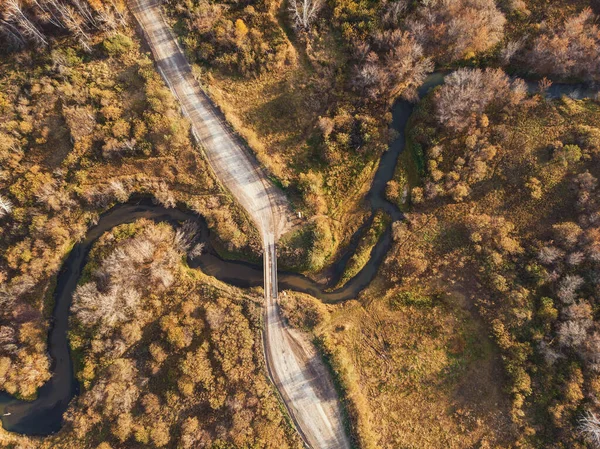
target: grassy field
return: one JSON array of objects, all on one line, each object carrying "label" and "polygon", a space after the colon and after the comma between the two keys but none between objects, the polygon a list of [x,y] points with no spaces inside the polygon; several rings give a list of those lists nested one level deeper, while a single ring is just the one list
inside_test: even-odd
[{"label": "grassy field", "polygon": [[361,294],[360,301],[352,301],[343,306],[325,308],[306,296],[294,294],[294,300],[285,303],[286,314],[293,324],[312,332],[337,375],[351,418],[356,438],[362,448],[416,449],[421,448],[507,447],[514,439],[514,429],[509,416],[509,402],[503,392],[504,380],[499,354],[488,337],[486,328],[458,291],[451,294],[430,294],[413,291],[386,290],[380,281]]}]

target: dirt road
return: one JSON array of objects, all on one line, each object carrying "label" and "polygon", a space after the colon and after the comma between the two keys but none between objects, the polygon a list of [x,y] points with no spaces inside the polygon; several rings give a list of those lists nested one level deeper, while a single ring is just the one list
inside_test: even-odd
[{"label": "dirt road", "polygon": [[191,69],[161,13],[159,0],[130,0],[130,7],[152,51],[159,71],[175,97],[179,100],[183,112],[191,122],[193,134],[203,147],[212,168],[219,179],[246,210],[261,232],[264,250],[264,272],[266,305],[264,343],[266,359],[269,375],[276,386],[300,434],[307,445],[314,449],[350,449],[350,444],[344,430],[337,396],[329,375],[312,344],[300,333],[288,327],[282,319],[278,305],[276,243],[277,239],[286,228],[290,216],[285,198],[268,179],[256,161],[229,129],[222,117],[194,79]]}]

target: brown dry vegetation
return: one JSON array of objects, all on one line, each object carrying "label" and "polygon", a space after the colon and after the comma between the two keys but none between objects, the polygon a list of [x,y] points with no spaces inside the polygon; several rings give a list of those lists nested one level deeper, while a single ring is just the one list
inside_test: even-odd
[{"label": "brown dry vegetation", "polygon": [[90,54],[83,52],[69,39],[60,39],[51,50],[36,52],[27,50],[4,59],[0,64],[0,200],[4,203],[0,219],[0,285],[2,338],[0,388],[29,398],[49,376],[45,345],[46,321],[52,309],[51,298],[54,276],[68,251],[102,210],[117,202],[125,201],[134,193],[151,194],[164,205],[172,206],[180,202],[205,215],[228,251],[246,251],[256,247],[255,233],[244,214],[234,207],[230,196],[223,192],[212,176],[207,164],[190,141],[187,122],[180,116],[177,106],[147,57],[139,51],[138,42],[126,34],[97,35],[91,43],[96,50]]},{"label": "brown dry vegetation", "polygon": [[[354,302],[329,308],[304,295],[290,294],[283,304],[289,322],[316,335],[344,393],[357,439],[364,448],[479,447],[534,447],[559,449],[585,447],[576,427],[584,410],[596,411],[598,384],[597,266],[598,220],[597,188],[599,112],[593,101],[526,99],[520,84],[493,70],[475,75],[462,71],[418,107],[407,149],[424,182],[411,190],[413,209],[406,222],[393,224],[394,244],[376,282]],[[283,240],[282,264],[315,272],[327,265],[367,215],[361,203],[388,138],[389,107],[396,97],[415,98],[415,89],[434,64],[501,62],[566,79],[597,78],[598,30],[584,2],[460,0],[423,2],[330,0],[308,31],[292,32],[283,3],[274,1],[212,3],[202,0],[170,0],[165,6],[203,85],[306,217],[303,227]],[[228,251],[250,253],[257,245],[251,225],[220,189],[190,140],[187,124],[130,30],[122,27],[122,2],[89,2],[99,23],[94,25],[80,9],[56,24],[31,1],[24,1],[24,11],[40,35],[3,13],[0,33],[21,32],[9,39],[16,49],[33,42],[39,51],[24,50],[0,62],[0,388],[30,398],[49,375],[45,344],[53,278],[64,255],[102,210],[136,192],[152,194],[166,206],[182,202],[206,216]],[[72,342],[82,360],[77,372],[86,391],[72,406],[65,431],[47,440],[31,442],[3,433],[0,442],[20,447],[195,447],[205,444],[269,447],[296,446],[262,371],[258,338],[259,297],[220,285],[178,264],[182,253],[170,228],[145,224],[105,236],[95,255],[95,270],[105,269],[117,239],[132,260],[135,238],[165,258],[155,265],[143,258],[129,281],[114,274],[115,289],[127,287],[127,296],[110,295],[91,268],[76,298]],[[155,292],[135,283],[135,275],[149,267],[157,274]],[[388,187],[389,197],[396,200],[410,175],[400,177]],[[105,320],[106,309],[97,308],[98,298],[121,313]],[[360,266],[368,245],[354,258]],[[244,338],[231,339],[242,328]]]},{"label": "brown dry vegetation", "polygon": [[[550,102],[539,95],[521,100],[508,110],[494,101],[478,112],[469,113],[458,129],[445,120],[444,108],[461,105],[461,96],[454,95],[454,103],[443,102],[455,79],[451,77],[449,84],[436,89],[417,109],[410,132],[412,146],[408,148],[424,168],[423,184],[412,189],[413,209],[407,222],[395,225],[393,248],[384,267],[384,274],[403,283],[417,279],[422,288],[465,291],[487,323],[491,334],[501,352],[508,380],[507,391],[512,399],[512,420],[519,428],[519,442],[527,447],[584,447],[577,427],[585,409],[595,410],[597,386],[595,305],[598,297],[597,270],[597,204],[596,197],[600,127],[600,108],[594,100],[578,101],[567,98]],[[476,73],[464,72],[462,76],[481,76]]]},{"label": "brown dry vegetation", "polygon": [[498,50],[499,62],[507,66],[518,73],[526,73],[559,80],[588,81],[597,81],[598,63],[600,56],[598,48],[599,35],[596,15],[600,12],[597,2],[584,0],[547,2],[532,0],[510,0],[503,3],[503,8],[506,12],[507,18],[505,40]]},{"label": "brown dry vegetation", "polygon": [[471,447],[507,447],[514,438],[508,411],[508,402],[502,390],[503,376],[497,353],[486,336],[484,325],[474,318],[458,294],[440,297],[440,293],[405,289],[419,287],[411,284],[385,291],[379,282],[361,294],[360,302],[352,301],[345,305],[327,308],[305,295],[289,294],[284,301],[284,309],[291,324],[312,332],[331,365],[343,392],[356,436],[361,448],[407,448],[436,447],[458,448]]},{"label": "brown dry vegetation", "polygon": [[69,337],[76,365],[76,374],[84,391],[71,403],[60,434],[41,439],[20,437],[3,433],[0,440],[7,448],[111,448],[172,447],[185,448],[218,447],[301,448],[299,440],[287,422],[263,366],[261,333],[262,297],[260,290],[242,292],[188,268],[182,263],[189,239],[184,228],[176,231],[168,225],[141,220],[132,224],[122,225],[103,235],[93,249],[81,283],[74,296]]},{"label": "brown dry vegetation", "polygon": [[[314,271],[323,268],[334,256],[345,240],[364,218],[360,202],[369,185],[378,157],[387,145],[389,115],[386,110],[392,100],[408,87],[411,92],[431,66],[418,44],[407,33],[391,30],[370,37],[368,45],[357,46],[357,42],[340,39],[337,25],[332,27],[326,20],[317,20],[309,32],[292,33],[283,5],[278,2],[262,2],[248,6],[235,2],[212,9],[206,1],[182,2],[168,2],[167,9],[191,59],[197,63],[198,76],[234,126],[247,141],[259,159],[276,178],[307,219],[299,233],[284,240],[282,251],[286,265]],[[239,62],[245,58],[249,35],[262,33],[263,44],[272,50],[274,61],[265,63],[258,52],[252,53],[256,69],[250,72]],[[213,61],[202,56],[208,44],[215,53],[224,47],[228,60],[238,62],[225,68],[218,58]],[[248,31],[242,37],[236,29],[243,22]]]}]

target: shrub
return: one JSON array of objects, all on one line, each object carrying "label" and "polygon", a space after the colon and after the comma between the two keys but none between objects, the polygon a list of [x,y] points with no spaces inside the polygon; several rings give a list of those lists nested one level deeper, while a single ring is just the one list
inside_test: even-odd
[{"label": "shrub", "polygon": [[404,291],[399,293],[394,297],[390,298],[390,308],[393,310],[398,310],[402,306],[409,306],[422,307],[427,308],[433,306],[433,300],[431,296],[423,295],[417,292],[408,291]]},{"label": "shrub", "polygon": [[123,54],[128,52],[133,47],[133,43],[130,37],[118,33],[113,36],[108,38],[103,41],[102,46],[109,56],[119,56]]}]

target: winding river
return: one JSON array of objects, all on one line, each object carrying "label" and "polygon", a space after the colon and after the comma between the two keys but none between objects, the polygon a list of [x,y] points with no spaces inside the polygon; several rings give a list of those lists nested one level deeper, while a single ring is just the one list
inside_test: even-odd
[{"label": "winding river", "polygon": [[[244,262],[223,260],[209,244],[209,231],[202,217],[187,210],[178,208],[170,209],[155,205],[147,198],[118,205],[101,215],[99,222],[88,231],[84,240],[77,243],[69,254],[58,275],[54,296],[55,303],[48,340],[49,354],[52,360],[52,378],[39,389],[37,399],[30,401],[20,400],[6,393],[0,393],[0,411],[3,427],[10,431],[28,435],[49,435],[61,429],[64,414],[72,398],[79,393],[80,389],[74,375],[67,335],[71,300],[91,248],[101,235],[118,225],[144,218],[176,224],[190,219],[200,224],[199,238],[207,244],[207,249],[202,256],[189,262],[192,267],[198,268],[224,282],[241,287],[263,286],[263,267]],[[327,292],[327,286],[320,285],[299,273],[279,272],[279,288],[307,293],[325,302],[333,303],[355,298],[374,278],[391,244],[391,228],[389,225],[372,250],[370,260],[362,270],[339,290]],[[372,211],[383,210],[395,221],[403,218],[402,212],[385,198],[385,185],[392,179],[398,157],[405,145],[405,129],[414,107],[410,102],[397,101],[392,110],[393,116],[392,127],[398,132],[398,136],[382,156],[366,199]],[[579,86],[556,84],[549,89],[547,96],[555,98],[566,94],[578,98],[589,97],[597,93]],[[371,220],[367,220],[367,224],[355,233],[345,253],[335,265],[333,271],[338,277],[360,240],[362,232]],[[443,83],[444,73],[435,73],[429,77],[418,91],[422,97],[429,89]],[[534,83],[528,83],[530,91],[535,91],[538,86]],[[329,283],[335,285],[336,278]]]}]

